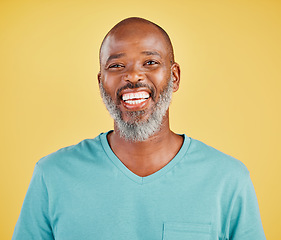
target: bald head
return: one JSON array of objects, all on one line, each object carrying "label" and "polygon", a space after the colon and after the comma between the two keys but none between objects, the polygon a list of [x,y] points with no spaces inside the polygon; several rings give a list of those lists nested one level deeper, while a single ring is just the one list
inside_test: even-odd
[{"label": "bald head", "polygon": [[144,36],[149,33],[149,34],[153,34],[153,32],[154,32],[161,36],[158,41],[164,40],[166,46],[169,53],[170,64],[174,64],[174,56],[173,49],[170,38],[169,37],[165,30],[156,24],[143,18],[132,17],[123,20],[115,25],[107,34],[103,40],[101,45],[99,55],[100,63],[101,65],[101,60],[105,44],[108,41],[113,37],[116,38],[125,38],[123,39],[130,37],[130,35],[134,35],[138,34],[140,36]]}]

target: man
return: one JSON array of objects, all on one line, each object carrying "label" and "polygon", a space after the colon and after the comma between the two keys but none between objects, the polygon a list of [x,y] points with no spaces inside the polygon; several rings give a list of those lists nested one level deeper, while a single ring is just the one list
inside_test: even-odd
[{"label": "man", "polygon": [[173,50],[170,39],[164,30],[152,22],[139,18],[128,18],[115,25],[106,36],[100,48],[100,70],[98,78],[102,98],[114,121],[114,131],[103,133],[93,139],[87,139],[75,145],[61,149],[43,158],[37,163],[13,236],[14,240],[22,239],[91,240],[95,239],[142,240],[202,240],[217,239],[254,240],[265,239],[255,193],[247,168],[239,161],[199,141],[186,136],[173,133],[169,127],[169,106],[173,92],[178,91],[180,79],[180,67],[174,60]]}]

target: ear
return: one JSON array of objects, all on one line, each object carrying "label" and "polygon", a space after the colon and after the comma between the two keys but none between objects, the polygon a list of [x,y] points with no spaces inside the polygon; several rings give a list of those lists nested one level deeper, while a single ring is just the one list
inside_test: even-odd
[{"label": "ear", "polygon": [[175,62],[175,63],[172,64],[171,69],[173,80],[173,92],[175,92],[179,89],[180,79],[180,68],[179,64]]},{"label": "ear", "polygon": [[99,71],[97,75],[98,81],[99,85],[101,81],[101,72]]}]

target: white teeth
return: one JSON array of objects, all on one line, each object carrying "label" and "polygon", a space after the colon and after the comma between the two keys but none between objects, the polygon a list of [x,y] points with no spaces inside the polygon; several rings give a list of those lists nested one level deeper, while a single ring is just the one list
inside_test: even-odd
[{"label": "white teeth", "polygon": [[130,104],[134,104],[132,105],[137,104],[138,104],[143,102],[147,99],[141,99],[137,100],[127,100],[126,103]]},{"label": "white teeth", "polygon": [[141,92],[130,93],[126,93],[122,95],[123,102],[124,101],[125,101],[133,99],[142,99],[149,98],[149,93],[145,91],[141,91]]}]

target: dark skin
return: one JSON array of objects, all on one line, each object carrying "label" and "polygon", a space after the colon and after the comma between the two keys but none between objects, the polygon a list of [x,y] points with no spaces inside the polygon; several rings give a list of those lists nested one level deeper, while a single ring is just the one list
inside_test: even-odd
[{"label": "dark skin", "polygon": [[[108,35],[102,47],[100,56],[101,68],[98,74],[98,82],[102,81],[104,88],[121,110],[124,121],[134,121],[125,113],[134,110],[145,110],[145,114],[141,120],[147,119],[152,112],[152,108],[159,98],[159,95],[166,85],[172,73],[173,83],[173,92],[177,91],[179,87],[180,77],[180,67],[176,62],[171,63],[170,47],[163,35],[155,26],[139,21],[128,21],[128,23],[120,26]],[[120,137],[117,125],[114,122],[114,131],[108,135],[108,141],[111,148],[120,161],[130,170],[137,175],[143,177],[153,174],[162,168],[172,160],[178,152],[181,147],[184,139],[170,130],[169,123],[169,110],[167,110],[162,122],[160,130],[148,139],[141,142],[129,142]],[[150,86],[155,92],[155,97],[154,101],[150,98],[148,102],[137,109],[130,109],[126,105],[121,103],[116,93],[119,88],[129,83],[141,82]],[[149,91],[144,88],[133,91],[145,90]]]}]

